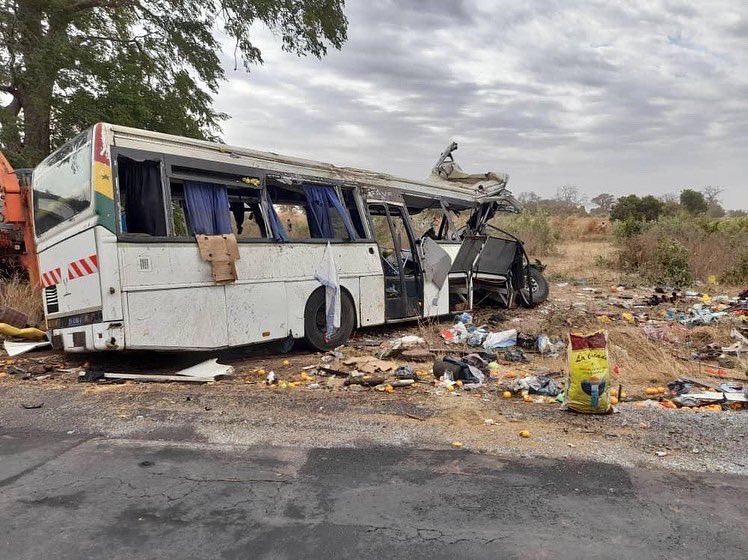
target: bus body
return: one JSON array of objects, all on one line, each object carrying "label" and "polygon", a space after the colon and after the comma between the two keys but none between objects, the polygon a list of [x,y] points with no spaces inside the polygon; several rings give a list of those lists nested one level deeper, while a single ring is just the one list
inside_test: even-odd
[{"label": "bus body", "polygon": [[[101,123],[82,133],[45,159],[33,172],[34,224],[46,320],[54,346],[72,352],[133,349],[182,350],[215,349],[275,340],[306,338],[321,350],[345,342],[352,328],[447,314],[450,310],[449,282],[435,283],[426,271],[421,244],[414,231],[409,212],[417,206],[445,211],[440,230],[449,231],[448,208],[473,210],[480,198],[492,195],[483,184],[466,187],[436,180],[417,182],[359,170]],[[238,248],[234,281],[215,282],[212,265],[201,256],[195,234],[222,235],[234,233]],[[343,324],[336,334],[322,338],[325,325],[324,289],[316,276],[328,246],[338,270]],[[455,232],[441,237],[437,244],[453,261],[461,246]]]}]

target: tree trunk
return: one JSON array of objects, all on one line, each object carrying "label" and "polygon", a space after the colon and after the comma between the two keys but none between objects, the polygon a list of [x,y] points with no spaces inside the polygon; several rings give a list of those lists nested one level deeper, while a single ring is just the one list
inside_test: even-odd
[{"label": "tree trunk", "polygon": [[29,164],[36,165],[50,153],[50,128],[53,82],[29,84],[31,91],[27,93],[26,88],[20,93],[23,107],[24,145],[24,155]]}]

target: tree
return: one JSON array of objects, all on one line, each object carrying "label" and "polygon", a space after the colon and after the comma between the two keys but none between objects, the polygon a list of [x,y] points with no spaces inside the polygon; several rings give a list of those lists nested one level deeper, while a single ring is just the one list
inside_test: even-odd
[{"label": "tree", "polygon": [[706,200],[708,207],[715,204],[719,205],[721,202],[720,196],[724,189],[715,186],[707,185],[700,190]]},{"label": "tree", "polygon": [[581,193],[579,187],[571,184],[567,184],[557,188],[556,199],[558,200],[574,206],[582,206],[585,201],[585,197]]},{"label": "tree", "polygon": [[538,211],[540,203],[542,199],[537,193],[533,192],[523,192],[518,195],[518,200],[526,211],[533,213]]},{"label": "tree", "polygon": [[587,215],[584,205],[585,198],[576,185],[568,184],[558,187],[555,198],[543,201],[541,206],[551,214],[565,215],[563,214],[576,214]]},{"label": "tree", "polygon": [[680,204],[686,211],[693,215],[704,213],[707,211],[708,206],[704,196],[702,193],[692,189],[684,189],[680,195]]},{"label": "tree", "polygon": [[707,203],[707,215],[713,218],[720,218],[725,216],[725,211],[721,204],[720,196],[723,191],[723,189],[719,187],[709,185],[702,188],[701,191]]},{"label": "tree", "polygon": [[235,68],[240,61],[245,69],[263,62],[260,50],[251,42],[253,23],[263,23],[280,38],[284,50],[301,55],[324,56],[329,45],[339,49],[346,39],[347,21],[343,13],[343,0],[0,0],[0,92],[5,93],[5,105],[0,107],[0,146],[16,165],[34,165],[61,141],[100,119],[198,137],[214,137],[224,116],[210,108],[219,83],[225,76],[219,57],[218,30],[234,42]]},{"label": "tree", "polygon": [[632,194],[618,199],[611,209],[610,216],[612,220],[623,221],[629,220],[638,221],[652,221],[657,219],[662,213],[664,205],[662,201],[653,196],[649,195],[641,198],[634,194]]},{"label": "tree", "polygon": [[601,193],[591,199],[591,203],[593,203],[596,207],[594,210],[595,213],[600,214],[608,214],[610,211],[616,199],[614,195],[606,193]]}]

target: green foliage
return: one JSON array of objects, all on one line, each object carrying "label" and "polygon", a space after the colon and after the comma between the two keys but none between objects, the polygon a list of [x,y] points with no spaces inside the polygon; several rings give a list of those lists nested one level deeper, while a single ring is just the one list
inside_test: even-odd
[{"label": "green foliage", "polygon": [[621,221],[631,220],[646,221],[656,220],[662,214],[664,206],[663,202],[656,198],[650,195],[641,198],[636,195],[632,194],[627,196],[619,198],[617,202],[611,208],[610,216],[612,220]]},{"label": "green foliage", "polygon": [[620,240],[633,237],[642,233],[646,227],[645,223],[632,217],[629,217],[622,221],[618,221],[614,224],[613,231],[616,238]]},{"label": "green foliage", "polygon": [[707,201],[702,193],[691,189],[684,189],[680,195],[680,205],[688,212],[693,215],[704,213],[707,211],[708,207]]},{"label": "green foliage", "polygon": [[220,131],[220,122],[227,117],[210,107],[224,72],[219,56],[221,48],[216,31],[234,41],[235,65],[241,64],[247,69],[263,62],[260,50],[251,42],[253,24],[262,23],[277,35],[285,51],[322,57],[330,46],[339,49],[346,39],[347,24],[341,0],[161,0],[145,2],[138,0],[2,0],[0,7],[0,91],[10,94],[11,102],[0,110],[0,147],[16,166],[34,165],[56,145],[99,120],[202,138],[214,138]]},{"label": "green foliage", "polygon": [[617,223],[615,229],[621,268],[627,271],[636,272],[655,282],[664,282],[684,286],[688,277],[704,281],[711,275],[716,275],[722,282],[737,284],[748,281],[748,218],[711,219],[705,216],[693,216],[683,213],[672,216],[662,216],[657,221],[645,222],[631,220]]},{"label": "green foliage", "polygon": [[677,287],[681,287],[690,286],[692,279],[689,269],[689,251],[675,239],[665,237],[660,239],[657,244],[657,263],[660,269],[655,276],[655,280],[660,283]]}]

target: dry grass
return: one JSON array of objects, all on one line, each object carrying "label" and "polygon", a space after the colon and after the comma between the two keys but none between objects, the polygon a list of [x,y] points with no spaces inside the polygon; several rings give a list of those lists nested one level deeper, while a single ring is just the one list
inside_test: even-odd
[{"label": "dry grass", "polygon": [[14,276],[13,278],[0,280],[0,306],[5,306],[10,307],[24,313],[28,314],[30,322],[37,325],[43,323],[43,317],[42,298],[40,293],[27,281]]},{"label": "dry grass", "polygon": [[612,235],[612,229],[610,221],[605,217],[581,216],[553,216],[548,219],[552,227],[559,232],[560,238],[563,242],[578,241],[597,241],[610,240]]}]

